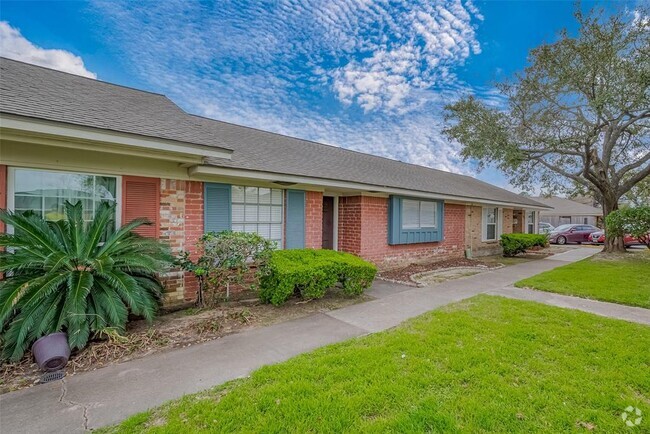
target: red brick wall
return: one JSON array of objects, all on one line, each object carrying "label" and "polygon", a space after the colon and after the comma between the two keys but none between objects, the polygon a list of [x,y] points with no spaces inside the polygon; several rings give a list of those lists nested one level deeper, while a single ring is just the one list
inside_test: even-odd
[{"label": "red brick wall", "polygon": [[323,203],[323,192],[306,191],[305,206],[305,247],[318,249],[322,247],[322,229],[323,217],[322,213]]},{"label": "red brick wall", "polygon": [[408,260],[414,260],[432,257],[460,257],[464,255],[465,219],[465,206],[445,204],[444,227],[444,238],[443,242],[394,245],[388,245],[388,198],[361,196],[339,198],[339,249],[356,254],[381,266],[388,266],[392,263]]},{"label": "red brick wall", "polygon": [[[160,239],[168,242],[174,255],[185,250],[193,252],[196,243],[203,233],[203,182],[161,179],[160,206]],[[192,274],[178,270],[173,270],[164,278],[167,302],[172,303],[194,300],[198,287],[198,283]]]},{"label": "red brick wall", "polygon": [[[7,205],[7,165],[0,165],[0,209],[6,209]],[[0,222],[0,233],[4,233],[5,230],[4,223]]]}]

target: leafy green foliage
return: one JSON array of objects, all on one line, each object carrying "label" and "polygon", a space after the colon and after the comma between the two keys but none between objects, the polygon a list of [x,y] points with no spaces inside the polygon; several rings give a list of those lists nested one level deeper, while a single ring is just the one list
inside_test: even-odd
[{"label": "leafy green foliage", "polygon": [[177,262],[182,268],[195,274],[199,280],[200,286],[197,296],[197,305],[204,306],[206,291],[210,297],[209,303],[213,304],[224,285],[227,289],[231,283],[242,283],[244,277],[252,267],[259,267],[264,265],[269,259],[275,244],[256,233],[223,231],[219,233],[210,232],[203,235],[199,240],[196,246],[196,255],[189,252],[183,252],[179,257]]},{"label": "leafy green foliage", "polygon": [[262,301],[276,305],[280,305],[296,292],[302,297],[308,299],[323,297],[328,289],[332,287],[339,281],[342,285],[344,293],[351,295],[359,295],[371,285],[377,271],[375,266],[354,255],[347,253],[328,250],[303,249],[301,250],[290,250],[274,251],[269,262],[261,269],[260,290],[260,297]]},{"label": "leafy green foliage", "polygon": [[[464,97],[446,107],[449,126],[444,130],[447,137],[461,143],[463,158],[476,160],[480,166],[494,165],[506,174],[512,184],[528,190],[540,187],[547,192],[574,193],[577,185],[583,192],[590,192],[602,203],[604,216],[617,209],[619,199],[650,175],[650,19],[636,19],[627,11],[606,15],[598,8],[583,16],[578,5],[575,14],[580,27],[576,37],[563,30],[555,42],[541,45],[531,51],[529,67],[511,79],[497,84],[504,101],[503,105],[495,106],[471,96]],[[608,236],[605,250],[624,250],[622,240]],[[647,17],[650,13],[645,6],[637,11],[639,17]]]},{"label": "leafy green foliage", "polygon": [[521,287],[527,287],[539,290],[646,308],[650,309],[650,280],[648,276],[650,268],[650,251],[646,250],[635,254],[597,255],[591,258],[557,268],[517,282],[514,286]]},{"label": "leafy green foliage", "polygon": [[609,214],[606,219],[607,234],[611,236],[621,236],[629,234],[638,239],[645,244],[650,250],[650,206],[641,206],[639,207],[619,209]]},{"label": "leafy green foliage", "polygon": [[[190,395],[130,418],[120,425],[100,432],[123,433],[149,433],[210,432],[248,433],[586,433],[647,433],[646,415],[650,414],[648,365],[650,360],[650,327],[601,317],[583,312],[498,297],[479,296],[423,315],[390,330],[327,346],[276,365],[263,367],[247,377],[195,395]],[[629,404],[639,408],[644,416],[642,425],[636,429],[625,426],[620,414]]]},{"label": "leafy green foliage", "polygon": [[503,249],[503,255],[507,257],[512,257],[524,252],[528,249],[534,247],[544,247],[548,245],[548,237],[544,234],[534,234],[513,233],[509,234],[502,234],[501,237],[500,243]]},{"label": "leafy green foliage", "polygon": [[0,281],[0,329],[3,344],[2,357],[15,361],[20,359],[29,345],[41,336],[60,331],[67,332],[70,347],[79,349],[85,346],[91,334],[110,328],[124,331],[129,312],[153,320],[163,288],[156,276],[170,264],[171,258],[165,245],[154,239],[143,238],[131,231],[147,222],[143,219],[136,219],[110,234],[107,229],[113,226],[114,206],[101,204],[95,217],[88,225],[84,224],[81,202],[73,205],[66,201],[66,219],[55,222],[46,221],[35,215],[23,215],[0,210],[0,220],[13,228],[14,234],[0,234],[0,246],[6,249],[0,253],[0,273],[5,273],[4,279]]}]

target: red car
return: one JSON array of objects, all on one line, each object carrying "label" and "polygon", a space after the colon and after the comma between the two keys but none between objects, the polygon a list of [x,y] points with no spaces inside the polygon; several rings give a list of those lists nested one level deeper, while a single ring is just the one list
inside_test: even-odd
[{"label": "red car", "polygon": [[[592,243],[603,244],[605,241],[605,235],[604,231],[600,230],[591,234],[590,237]],[[624,243],[626,247],[631,245],[635,245],[642,244],[639,240],[628,234],[626,234],[624,238]]]},{"label": "red car", "polygon": [[557,227],[551,232],[548,234],[550,243],[554,243],[562,245],[568,243],[576,243],[580,244],[584,242],[586,243],[591,241],[590,235],[595,232],[599,231],[600,229],[594,226],[581,224],[565,224]]}]

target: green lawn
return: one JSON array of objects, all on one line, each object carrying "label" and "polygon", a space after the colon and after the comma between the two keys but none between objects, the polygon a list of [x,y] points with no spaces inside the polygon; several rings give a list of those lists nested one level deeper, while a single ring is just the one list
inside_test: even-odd
[{"label": "green lawn", "polygon": [[[108,432],[146,432],[167,433],[190,432],[323,432],[442,432],[447,433],[522,432],[641,432],[650,430],[650,338],[650,327],[603,318],[586,313],[496,297],[478,296],[419,317],[389,331],[322,348],[279,364],[262,368],[245,379],[170,403],[152,411],[134,416]],[[621,413],[630,405],[640,408],[645,417],[641,425],[632,431],[622,422]]]},{"label": "green lawn", "polygon": [[527,287],[539,290],[641,307],[650,308],[650,252],[638,252],[624,255],[604,256],[600,254],[590,258],[545,272],[516,283],[516,287]]}]

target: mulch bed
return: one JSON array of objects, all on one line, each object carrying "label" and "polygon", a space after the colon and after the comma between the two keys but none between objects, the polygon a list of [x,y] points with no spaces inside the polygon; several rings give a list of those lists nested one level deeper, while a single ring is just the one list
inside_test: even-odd
[{"label": "mulch bed", "polygon": [[[191,308],[159,316],[151,325],[141,320],[129,322],[125,335],[110,334],[92,342],[84,349],[73,353],[65,370],[67,376],[98,369],[107,365],[124,362],[129,360],[172,349],[186,347],[220,338],[227,335],[258,327],[302,317],[317,312],[327,311],[368,300],[370,296],[350,297],[333,290],[322,299],[314,300],[291,299],[283,305],[278,307],[261,303],[256,299],[241,297],[240,301],[221,303],[217,307],[201,309]],[[42,374],[29,351],[20,362],[0,365],[0,394],[38,385]]]},{"label": "mulch bed", "polygon": [[413,275],[441,269],[464,267],[476,267],[488,269],[501,267],[494,263],[489,263],[474,259],[458,258],[446,260],[424,263],[412,263],[406,266],[378,272],[378,277],[385,280],[396,282],[411,286],[418,286],[418,283],[412,279]]}]

